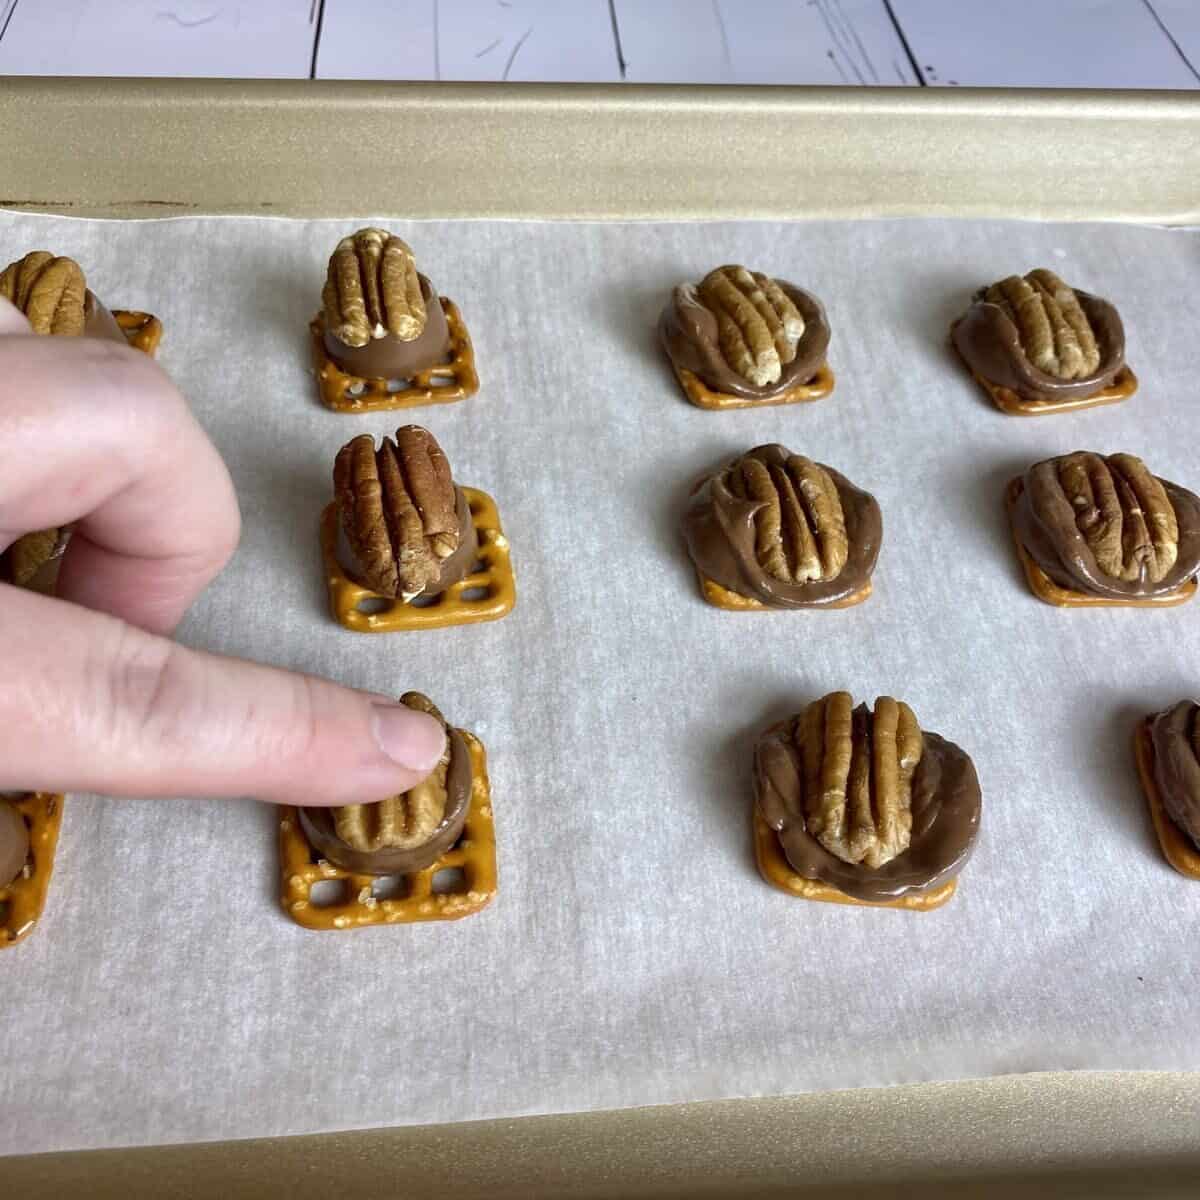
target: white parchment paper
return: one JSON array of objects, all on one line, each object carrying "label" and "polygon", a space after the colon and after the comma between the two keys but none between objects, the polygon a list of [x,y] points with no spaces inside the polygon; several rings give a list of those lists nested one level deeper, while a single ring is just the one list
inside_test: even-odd
[{"label": "white parchment paper", "polygon": [[[1198,489],[1197,234],[1134,227],[967,222],[684,224],[385,223],[412,242],[423,270],[462,307],[477,349],[482,392],[458,405],[355,419],[320,408],[308,370],[306,322],[317,307],[327,253],[355,223],[193,219],[133,224],[0,215],[0,261],[43,246],[77,257],[107,304],[155,311],[167,325],[161,356],[232,467],[246,522],[238,557],[187,618],[183,640],[385,691],[420,688],[488,746],[499,842],[500,896],[485,913],[457,922],[326,934],[302,931],[279,911],[274,812],[251,801],[70,799],[44,923],[28,942],[0,956],[0,1153],[296,1133],[1074,1068],[1200,1068],[1200,886],[1175,874],[1158,853],[1131,760],[1134,719],[1200,689],[1200,603],[1173,610],[1056,611],[1029,596],[1015,562],[1000,499],[1005,482],[1032,460],[1078,448],[1141,453],[1158,474]],[[905,697],[923,723],[971,752],[985,791],[982,839],[949,907],[926,915],[806,903],[771,890],[754,871],[749,836],[749,760],[756,731],[832,688]],[[381,434],[415,418],[436,432],[460,481],[494,494],[513,547],[519,602],[509,619],[483,626],[380,637],[346,633],[328,617],[316,535],[336,449],[363,430]],[[677,527],[688,484],[729,455],[774,440],[835,466],[879,497],[886,529],[871,601],[843,612],[728,614],[701,603]],[[1120,305],[1141,390],[1127,405],[1031,421],[1000,415],[947,350],[947,326],[979,283],[1044,264]],[[653,324],[672,284],[736,260],[812,288],[829,307],[836,394],[814,405],[711,414],[685,404],[657,346]]]}]

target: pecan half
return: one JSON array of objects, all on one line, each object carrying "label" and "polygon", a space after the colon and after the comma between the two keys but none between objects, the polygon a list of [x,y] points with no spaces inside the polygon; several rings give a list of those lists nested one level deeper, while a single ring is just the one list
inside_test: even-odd
[{"label": "pecan half", "polygon": [[340,240],[330,260],[323,294],[326,328],[340,341],[350,347],[363,347],[372,340],[391,335],[403,341],[415,340],[425,328],[427,311],[411,248],[402,240],[378,228],[366,228]]},{"label": "pecan half", "polygon": [[1011,276],[992,285],[984,292],[984,300],[1003,309],[1017,329],[1022,348],[1030,362],[1045,373],[1062,380],[1082,378],[1094,373],[1100,367],[1101,353],[1094,330],[1074,291],[1056,275],[1047,269],[1036,269],[1023,277]]},{"label": "pecan half", "polygon": [[1075,513],[1076,524],[1101,570],[1114,578],[1130,583],[1145,579],[1156,584],[1166,576],[1177,560],[1179,547],[1179,527],[1175,511],[1160,480],[1150,473],[1141,459],[1129,454],[1116,454],[1104,457],[1088,452],[1074,452],[1057,459],[1058,480]]},{"label": "pecan half", "polygon": [[83,335],[86,319],[85,307],[87,291],[83,272],[74,260],[64,257],[56,257],[45,251],[33,251],[0,272],[0,294],[15,304],[26,315],[35,334],[77,336]]},{"label": "pecan half", "polygon": [[888,697],[877,698],[873,717],[863,704],[855,711],[850,693],[836,692],[814,702],[795,720],[792,733],[803,763],[805,820],[808,831],[831,853],[843,861],[878,869],[906,850],[910,843],[912,823],[912,778],[923,752],[923,734],[909,706]]},{"label": "pecan half", "polygon": [[[406,792],[375,803],[344,806],[331,810],[337,836],[355,850],[373,852],[385,849],[414,849],[429,841],[444,818],[449,797],[447,783],[451,754],[449,737],[446,748],[431,774],[420,784]],[[401,703],[432,716],[445,727],[446,723],[441,713],[429,699],[420,693],[410,692],[401,696]]]},{"label": "pecan half", "polygon": [[440,578],[441,563],[458,549],[460,534],[457,497],[448,461],[432,434],[419,426],[405,426],[396,431],[395,442],[385,437],[377,451],[371,435],[360,435],[341,449],[334,464],[334,485],[345,535],[358,560],[364,582],[381,595],[411,599]]},{"label": "pecan half", "polygon": [[760,273],[752,273],[742,266],[730,265],[714,269],[700,284],[696,292],[703,304],[713,312],[717,320],[720,349],[729,366],[754,386],[770,385],[780,380],[783,365],[794,361],[797,345],[804,333],[805,323],[796,306],[774,279]]},{"label": "pecan half", "polygon": [[55,528],[29,533],[19,538],[9,547],[8,556],[11,581],[18,586],[27,586],[40,570],[64,550],[67,531]]},{"label": "pecan half", "polygon": [[800,455],[789,455],[785,464],[767,463],[752,454],[744,457],[730,469],[727,479],[730,490],[738,498],[762,503],[755,516],[756,555],[762,568],[777,579],[800,584],[837,578],[847,561],[849,548],[844,511],[835,482],[821,465]]}]

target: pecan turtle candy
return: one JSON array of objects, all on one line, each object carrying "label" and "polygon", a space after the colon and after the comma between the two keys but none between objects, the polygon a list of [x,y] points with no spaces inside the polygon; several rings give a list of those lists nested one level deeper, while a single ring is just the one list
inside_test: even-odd
[{"label": "pecan turtle candy", "polygon": [[1139,723],[1135,736],[1135,757],[1139,775],[1161,849],[1168,862],[1187,878],[1200,879],[1200,706],[1194,700],[1182,700],[1165,710],[1149,716]]},{"label": "pecan turtle candy", "polygon": [[825,360],[831,332],[820,300],[797,286],[736,265],[717,267],[698,284],[677,285],[659,320],[659,336],[688,399],[704,408],[727,408],[818,399],[832,391],[833,379]]},{"label": "pecan turtle candy", "polygon": [[112,314],[87,287],[84,274],[78,263],[68,257],[55,256],[46,251],[32,251],[0,272],[0,293],[25,314],[34,334],[58,336],[90,336],[108,339],[126,346],[127,340]]},{"label": "pecan turtle candy", "polygon": [[946,902],[954,890],[954,881],[975,846],[980,817],[981,791],[972,761],[957,745],[921,728],[910,707],[887,696],[876,700],[873,712],[864,703],[855,707],[848,692],[834,692],[808,705],[801,713],[766,730],[756,745],[754,767],[756,856],[763,876],[776,887],[803,898],[924,909]]},{"label": "pecan turtle candy", "polygon": [[0,793],[0,888],[6,887],[20,875],[26,866],[30,850],[30,839],[28,829],[20,812],[4,793]]},{"label": "pecan turtle candy", "polygon": [[1107,455],[1078,451],[1037,463],[1007,487],[1006,498],[1014,538],[1030,587],[1039,598],[1060,606],[1109,605],[1170,605],[1189,599],[1196,590],[1195,577],[1200,567],[1200,497],[1178,485],[1153,475],[1139,457],[1125,453]]},{"label": "pecan turtle candy", "polygon": [[952,343],[976,379],[1003,411],[1023,415],[1070,410],[1123,400],[1136,391],[1136,380],[1125,362],[1125,337],[1121,317],[1112,303],[1070,286],[1044,267],[1022,276],[1011,276],[978,290],[968,311],[954,322],[951,331]]},{"label": "pecan turtle candy", "polygon": [[477,556],[478,542],[466,497],[453,481],[448,461],[432,434],[417,425],[398,428],[394,440],[385,437],[377,449],[371,435],[359,435],[339,451],[334,468],[334,487],[344,541],[345,565],[352,575],[379,595],[409,601],[418,596],[435,596],[466,576]]},{"label": "pecan turtle candy", "polygon": [[349,374],[366,379],[405,379],[446,360],[450,346],[450,334],[442,304],[430,280],[417,271],[412,250],[403,240],[379,228],[365,228],[340,240],[329,261],[326,281],[322,294],[325,350],[336,365]]},{"label": "pecan turtle candy", "polygon": [[[0,271],[0,295],[15,305],[27,318],[33,333],[46,336],[87,336],[116,341],[124,347],[128,342],[110,311],[88,289],[83,271],[76,261],[44,251],[32,251]],[[0,557],[0,579],[43,592],[52,590],[57,576],[58,563],[67,541],[68,530],[54,529],[30,533],[16,540]]]},{"label": "pecan turtle candy", "polygon": [[429,777],[408,791],[377,802],[329,808],[306,808],[299,811],[301,826],[312,847],[336,866],[352,871],[381,875],[410,874],[432,865],[458,841],[468,814],[472,785],[471,758],[461,732],[447,724],[437,707],[422,694],[410,691],[401,697],[401,703],[435,717],[446,731],[446,749]]},{"label": "pecan turtle candy", "polygon": [[756,447],[702,480],[693,491],[683,523],[686,544],[699,578],[703,597],[715,606],[736,610],[775,608],[837,608],[859,603],[868,596],[882,537],[881,514],[876,500],[833,469],[775,444]]}]

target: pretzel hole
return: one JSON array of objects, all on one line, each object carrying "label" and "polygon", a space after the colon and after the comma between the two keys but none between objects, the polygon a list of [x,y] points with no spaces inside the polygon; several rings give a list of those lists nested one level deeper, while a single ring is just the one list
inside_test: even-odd
[{"label": "pretzel hole", "polygon": [[362,396],[366,393],[368,386],[364,381],[357,381],[348,385],[345,389],[345,396],[352,398],[357,398]]},{"label": "pretzel hole", "polygon": [[468,576],[472,576],[486,574],[490,565],[488,560],[484,558],[480,558],[473,564],[468,572]]},{"label": "pretzel hole", "polygon": [[356,605],[356,611],[365,615],[375,615],[387,611],[391,607],[393,602],[387,598],[376,596],[368,596],[359,600]]},{"label": "pretzel hole", "polygon": [[309,896],[309,901],[312,906],[318,908],[325,908],[338,906],[348,903],[351,898],[351,884],[349,880],[339,879],[323,879],[316,882],[310,887]]},{"label": "pretzel hole", "polygon": [[409,389],[412,385],[411,379],[403,378],[396,378],[386,380],[386,391],[390,394],[394,394]]},{"label": "pretzel hole", "polygon": [[8,925],[10,914],[10,904],[8,900],[0,900],[0,930]]},{"label": "pretzel hole", "polygon": [[403,898],[409,893],[408,877],[404,875],[390,875],[377,878],[372,882],[371,895],[377,900],[383,901]]},{"label": "pretzel hole", "polygon": [[459,598],[463,601],[470,603],[480,602],[489,598],[491,594],[491,588],[487,586],[474,586],[461,590]]},{"label": "pretzel hole", "polygon": [[452,374],[438,372],[430,374],[429,378],[431,387],[441,387],[452,386],[456,381]]},{"label": "pretzel hole", "polygon": [[466,878],[464,870],[459,867],[442,868],[435,873],[431,882],[431,890],[433,894],[442,894],[461,893],[466,891]]},{"label": "pretzel hole", "polygon": [[411,607],[418,608],[425,608],[434,607],[442,602],[442,595],[432,595],[420,594],[408,602]]}]

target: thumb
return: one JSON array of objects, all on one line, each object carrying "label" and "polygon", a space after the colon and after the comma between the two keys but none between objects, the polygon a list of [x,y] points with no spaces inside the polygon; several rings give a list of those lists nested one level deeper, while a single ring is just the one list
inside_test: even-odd
[{"label": "thumb", "polygon": [[444,750],[445,734],[437,720],[381,697],[303,675],[190,650],[101,614],[0,584],[0,661],[5,663],[5,682],[0,687],[0,790],[92,791],[126,796],[252,796],[279,803],[332,806],[378,800],[413,787],[433,769]]}]

